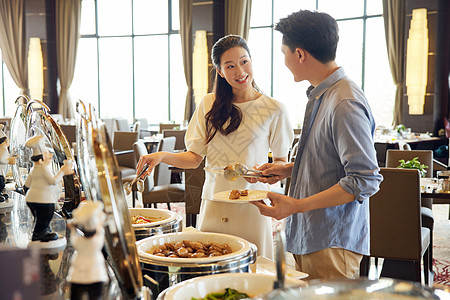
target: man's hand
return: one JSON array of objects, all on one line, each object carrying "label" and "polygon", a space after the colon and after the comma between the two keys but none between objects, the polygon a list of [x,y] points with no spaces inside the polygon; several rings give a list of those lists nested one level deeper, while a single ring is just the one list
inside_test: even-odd
[{"label": "man's hand", "polygon": [[293,163],[266,163],[258,168],[258,170],[262,171],[262,175],[266,176],[271,175],[271,177],[261,177],[257,179],[259,181],[265,183],[273,184],[279,181],[291,176],[292,167]]},{"label": "man's hand", "polygon": [[272,206],[266,205],[263,200],[257,201],[253,201],[249,203],[254,204],[260,211],[261,215],[272,217],[278,220],[283,219],[295,213],[300,212],[295,210],[298,208],[298,200],[284,195],[272,192],[269,191],[267,195],[270,201]]}]

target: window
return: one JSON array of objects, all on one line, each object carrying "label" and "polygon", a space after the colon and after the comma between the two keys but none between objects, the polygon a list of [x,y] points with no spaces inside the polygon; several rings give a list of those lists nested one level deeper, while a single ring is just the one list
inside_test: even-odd
[{"label": "window", "polygon": [[135,0],[82,0],[81,31],[74,79],[71,89],[71,95],[93,105],[100,117],[124,117],[131,121],[136,118],[146,118],[153,124],[170,121],[182,122],[184,118],[184,109],[187,89],[183,68],[179,30],[179,15],[178,0],[161,0],[157,1]]},{"label": "window", "polygon": [[340,34],[336,60],[339,66],[343,66],[348,76],[358,84],[364,90],[371,107],[377,125],[390,127],[392,123],[395,97],[395,88],[390,71],[387,55],[384,30],[384,23],[382,15],[382,1],[356,0],[347,0],[344,6],[341,1],[329,0],[260,0],[257,5],[252,5],[249,39],[249,45],[253,61],[254,75],[257,85],[266,93],[289,106],[290,117],[294,128],[302,126],[307,99],[305,90],[310,86],[308,82],[294,83],[292,73],[284,66],[284,57],[281,51],[281,34],[273,29],[279,19],[301,9],[317,10],[328,13],[337,20]]},{"label": "window", "polygon": [[4,61],[3,63],[1,49],[0,52],[0,60],[1,64],[0,69],[0,112],[2,116],[13,117],[16,107],[15,102],[16,98],[20,95],[20,90],[15,83],[12,78]]}]

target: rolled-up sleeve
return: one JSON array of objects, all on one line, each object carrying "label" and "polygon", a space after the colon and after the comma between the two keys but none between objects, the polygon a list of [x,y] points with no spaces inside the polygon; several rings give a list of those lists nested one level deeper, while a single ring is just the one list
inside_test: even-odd
[{"label": "rolled-up sleeve", "polygon": [[373,139],[374,125],[369,108],[360,102],[351,100],[341,100],[335,109],[333,119],[333,134],[334,144],[338,153],[345,171],[345,177],[341,178],[339,183],[342,188],[349,193],[355,195],[355,200],[361,202],[376,193],[383,178],[379,171]]}]

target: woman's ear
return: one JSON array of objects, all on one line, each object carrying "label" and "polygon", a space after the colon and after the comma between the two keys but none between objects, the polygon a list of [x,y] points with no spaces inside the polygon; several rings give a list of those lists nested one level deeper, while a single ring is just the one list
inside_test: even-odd
[{"label": "woman's ear", "polygon": [[216,71],[219,76],[223,78],[224,77],[220,70],[221,69],[216,68]]}]

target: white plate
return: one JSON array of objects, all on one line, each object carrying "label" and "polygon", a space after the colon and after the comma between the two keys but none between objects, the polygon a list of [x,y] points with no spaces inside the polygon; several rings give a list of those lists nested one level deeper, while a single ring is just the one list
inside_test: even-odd
[{"label": "white plate", "polygon": [[[215,292],[224,292],[226,288],[231,288],[241,292],[246,293],[251,297],[261,296],[272,291],[274,282],[276,281],[276,277],[274,276],[263,274],[237,273],[224,273],[198,277],[181,282],[168,289],[163,300],[191,300],[191,296],[196,298],[205,297],[207,294]],[[286,278],[286,286],[305,286],[305,282]]]},{"label": "white plate", "polygon": [[239,199],[229,199],[229,193],[232,191],[231,190],[225,191],[224,191],[214,194],[211,200],[216,201],[232,203],[246,203],[246,202],[262,200],[267,199],[267,195],[268,191],[266,190],[248,190],[248,196],[242,196],[241,195]]}]

